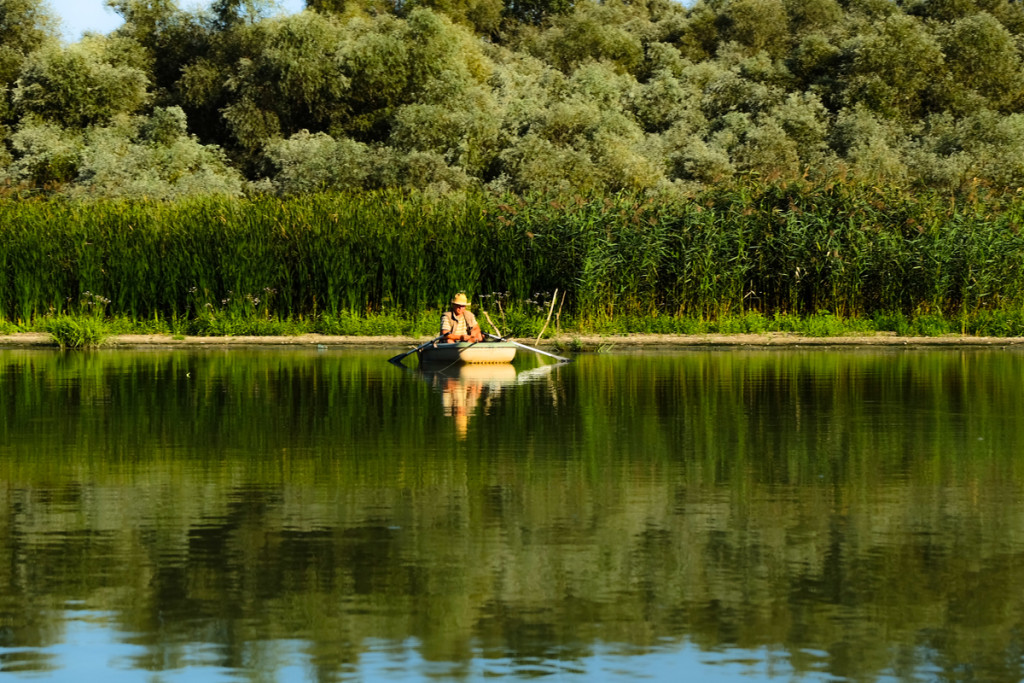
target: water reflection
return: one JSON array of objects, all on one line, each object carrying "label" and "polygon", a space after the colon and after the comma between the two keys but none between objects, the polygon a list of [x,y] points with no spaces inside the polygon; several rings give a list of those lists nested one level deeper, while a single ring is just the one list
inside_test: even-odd
[{"label": "water reflection", "polygon": [[441,395],[444,414],[452,418],[455,432],[460,439],[465,439],[468,431],[470,417],[480,408],[485,415],[489,413],[490,405],[503,386],[514,385],[517,379],[517,369],[511,364],[447,364],[439,366],[423,365],[418,371]]},{"label": "water reflection", "polygon": [[[681,352],[582,356],[570,366],[514,366],[504,377],[398,371],[383,352],[307,353],[234,351],[72,354],[0,351],[0,670],[72,679],[86,660],[148,681],[153,672],[179,672],[201,681],[239,678],[474,680],[554,674],[570,679],[741,675],[757,678],[1019,680],[1024,674],[1024,596],[1013,588],[1024,581],[1024,356],[1015,353],[947,351]],[[461,405],[468,428],[456,427]]]},{"label": "water reflection", "polygon": [[441,403],[445,415],[451,417],[455,432],[460,440],[465,440],[468,433],[470,418],[475,414],[490,415],[492,405],[501,392],[515,386],[539,381],[551,374],[556,368],[555,364],[548,364],[520,370],[517,366],[506,363],[488,364],[456,364],[422,365],[414,371],[433,387],[441,396]]}]

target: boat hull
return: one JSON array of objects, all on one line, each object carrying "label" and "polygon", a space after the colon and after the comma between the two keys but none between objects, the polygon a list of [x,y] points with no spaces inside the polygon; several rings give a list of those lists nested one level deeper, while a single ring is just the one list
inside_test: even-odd
[{"label": "boat hull", "polygon": [[436,343],[417,352],[421,364],[454,363],[478,364],[483,363],[509,363],[514,359],[516,351],[516,345],[506,342],[484,342],[478,343],[457,342],[453,343]]}]

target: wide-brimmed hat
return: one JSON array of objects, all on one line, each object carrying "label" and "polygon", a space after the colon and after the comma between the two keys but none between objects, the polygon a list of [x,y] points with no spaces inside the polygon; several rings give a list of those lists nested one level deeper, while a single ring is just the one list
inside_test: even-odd
[{"label": "wide-brimmed hat", "polygon": [[469,306],[469,301],[467,297],[464,292],[459,292],[452,299],[451,303],[457,305]]}]

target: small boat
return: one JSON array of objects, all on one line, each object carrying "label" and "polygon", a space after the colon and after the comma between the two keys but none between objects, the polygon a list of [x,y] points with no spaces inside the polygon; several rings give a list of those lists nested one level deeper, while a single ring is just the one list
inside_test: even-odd
[{"label": "small boat", "polygon": [[516,345],[509,342],[459,342],[443,343],[439,342],[427,346],[417,351],[421,364],[454,363],[508,363],[512,361],[516,352]]}]

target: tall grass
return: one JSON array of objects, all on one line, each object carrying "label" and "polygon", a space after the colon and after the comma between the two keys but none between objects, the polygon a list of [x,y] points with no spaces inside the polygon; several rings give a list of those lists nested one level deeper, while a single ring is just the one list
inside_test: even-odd
[{"label": "tall grass", "polygon": [[[480,194],[441,196],[403,193],[319,194],[289,199],[193,199],[177,203],[24,201],[0,200],[0,318],[15,324],[82,310],[82,293],[95,291],[110,299],[106,314],[146,320],[185,321],[192,330],[214,330],[226,320],[250,320],[256,333],[284,321],[318,321],[352,329],[351,320],[441,309],[454,291],[465,290],[472,296],[501,291],[508,301],[526,301],[556,289],[565,294],[563,315],[595,328],[611,320],[676,317],[711,321],[748,314],[869,318],[881,313],[979,319],[978,313],[1024,310],[1024,237],[1020,230],[1024,202],[1017,198],[961,199],[839,184],[818,186],[786,185],[720,188],[695,197],[663,196],[496,197]],[[992,329],[1017,329],[1004,314],[994,314]]]},{"label": "tall grass", "polygon": [[50,334],[53,341],[62,349],[77,349],[94,348],[100,346],[109,335],[108,329],[101,319],[90,317],[75,317],[61,314],[47,319],[43,328]]}]

